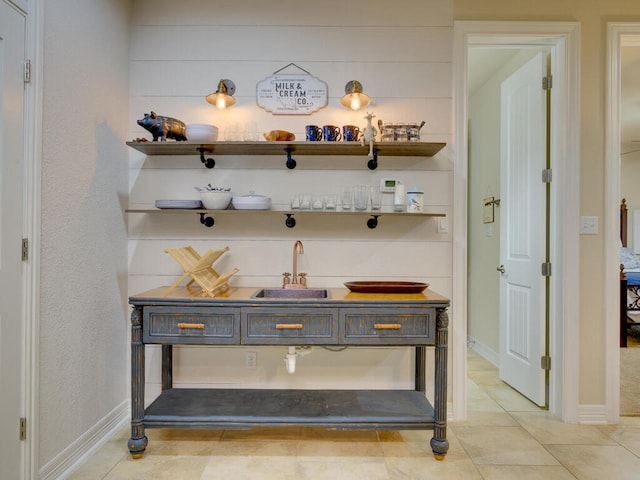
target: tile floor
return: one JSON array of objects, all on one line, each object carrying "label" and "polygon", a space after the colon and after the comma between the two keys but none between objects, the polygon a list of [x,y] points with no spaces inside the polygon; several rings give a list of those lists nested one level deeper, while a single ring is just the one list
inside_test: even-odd
[{"label": "tile floor", "polygon": [[149,445],[143,459],[131,460],[126,447],[130,429],[125,428],[103,446],[93,457],[78,468],[69,478],[73,480],[173,479],[178,480],[251,479],[306,480],[325,479],[336,480],[347,479],[368,480],[389,479],[534,480],[640,479],[640,417],[623,417],[619,425],[595,426],[564,424],[538,408],[501,382],[494,367],[476,354],[469,352],[468,393],[468,421],[450,423],[448,430],[450,449],[446,459],[440,463],[433,458],[429,445],[430,431],[333,431],[317,428],[261,428],[248,431],[207,431],[148,429]]}]

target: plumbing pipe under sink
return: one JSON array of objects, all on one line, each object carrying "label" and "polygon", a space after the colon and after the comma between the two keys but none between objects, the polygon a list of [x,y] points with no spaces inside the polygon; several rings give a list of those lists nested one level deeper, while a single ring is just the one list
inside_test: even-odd
[{"label": "plumbing pipe under sink", "polygon": [[312,347],[308,346],[302,347],[289,346],[288,349],[288,353],[285,355],[284,359],[286,367],[288,373],[291,374],[295,373],[296,365],[296,361],[297,357],[302,357],[310,353],[311,353]]}]

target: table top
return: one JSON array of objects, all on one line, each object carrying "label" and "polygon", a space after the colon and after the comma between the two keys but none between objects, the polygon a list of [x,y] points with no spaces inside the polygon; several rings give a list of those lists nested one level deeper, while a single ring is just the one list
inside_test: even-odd
[{"label": "table top", "polygon": [[[299,304],[334,304],[355,303],[359,304],[374,303],[378,304],[383,303],[431,304],[439,306],[448,306],[450,302],[447,298],[430,289],[420,293],[358,293],[352,292],[345,288],[328,288],[329,298],[284,299],[280,298],[253,298],[254,294],[263,287],[232,287],[226,291],[218,294],[214,297],[203,296],[202,290],[198,287],[178,287],[165,296],[168,286],[162,286],[130,296],[129,300],[131,304],[137,305],[158,304],[170,304],[181,303],[210,305],[244,303],[269,305],[274,303]],[[264,287],[265,288],[278,288],[276,287]]]}]

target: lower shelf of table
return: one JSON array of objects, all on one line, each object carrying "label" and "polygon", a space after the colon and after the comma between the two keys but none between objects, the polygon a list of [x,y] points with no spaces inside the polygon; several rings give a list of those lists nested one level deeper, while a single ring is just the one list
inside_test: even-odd
[{"label": "lower shelf of table", "polygon": [[256,426],[319,426],[342,429],[434,429],[434,409],[422,392],[406,390],[274,390],[252,389],[167,389],[146,409],[143,421],[145,427],[214,428],[250,428]]}]

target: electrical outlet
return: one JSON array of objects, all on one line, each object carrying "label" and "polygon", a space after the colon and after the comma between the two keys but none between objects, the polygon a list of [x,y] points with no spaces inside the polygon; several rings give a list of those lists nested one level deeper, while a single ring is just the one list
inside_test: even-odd
[{"label": "electrical outlet", "polygon": [[257,352],[246,352],[245,363],[246,368],[251,369],[255,369],[257,366]]}]

